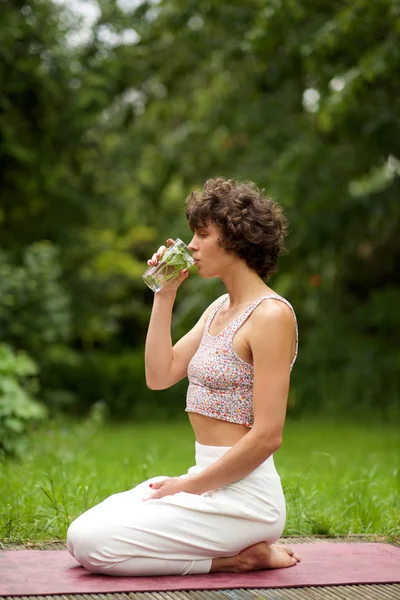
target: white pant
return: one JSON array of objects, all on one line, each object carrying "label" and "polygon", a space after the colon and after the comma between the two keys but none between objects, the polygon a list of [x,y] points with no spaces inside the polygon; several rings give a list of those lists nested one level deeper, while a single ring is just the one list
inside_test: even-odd
[{"label": "white pant", "polygon": [[[211,568],[212,558],[235,555],[244,548],[261,541],[266,541],[271,544],[277,541],[283,532],[286,516],[285,502],[280,479],[271,456],[260,466],[243,479],[224,487],[199,495],[183,492],[155,500],[141,501],[150,495],[149,483],[164,479],[165,476],[152,478],[127,491],[112,495],[77,518],[69,527],[67,541],[68,550],[82,566],[92,572],[118,576],[136,576],[208,573]],[[196,466],[190,468],[185,478],[197,474],[220,458],[230,448],[199,445],[196,441]]]}]

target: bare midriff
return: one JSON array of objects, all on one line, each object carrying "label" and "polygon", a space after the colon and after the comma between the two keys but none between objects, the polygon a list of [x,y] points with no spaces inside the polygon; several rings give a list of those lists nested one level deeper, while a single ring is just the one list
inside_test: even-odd
[{"label": "bare midriff", "polygon": [[202,445],[217,446],[232,446],[240,440],[245,435],[251,430],[244,425],[224,421],[196,413],[190,412],[188,414],[190,422],[194,432],[196,441]]}]

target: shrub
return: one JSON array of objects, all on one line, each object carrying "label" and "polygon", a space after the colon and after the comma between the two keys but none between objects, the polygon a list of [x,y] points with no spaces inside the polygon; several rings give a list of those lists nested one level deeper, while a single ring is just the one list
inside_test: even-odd
[{"label": "shrub", "polygon": [[46,409],[32,397],[37,390],[37,381],[35,377],[37,373],[37,367],[31,358],[24,352],[15,353],[10,347],[4,344],[0,344],[0,455],[7,455],[20,456],[25,448],[25,435],[29,427],[33,422],[43,419],[47,413]]},{"label": "shrub", "polygon": [[130,418],[137,420],[172,417],[184,411],[184,398],[187,384],[185,380],[167,390],[153,391],[146,388],[143,349],[136,351],[108,353],[97,351],[79,353],[62,351],[50,353],[41,371],[41,377],[46,403],[50,408],[86,417],[90,412],[91,407],[97,403],[104,404],[109,418],[115,420]]},{"label": "shrub", "polygon": [[61,270],[59,256],[59,251],[51,242],[43,241],[31,245],[25,248],[20,262],[10,253],[6,252],[0,248],[0,338],[16,348],[23,348],[38,361],[42,358],[44,352],[53,344],[65,343],[69,340],[71,332],[71,309],[69,296],[61,284]]}]

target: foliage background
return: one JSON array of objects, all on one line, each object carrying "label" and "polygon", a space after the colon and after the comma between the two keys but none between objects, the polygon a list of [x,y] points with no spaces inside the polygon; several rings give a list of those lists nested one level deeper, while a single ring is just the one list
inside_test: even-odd
[{"label": "foliage background", "polygon": [[[175,415],[183,410],[185,382],[161,393],[148,390],[144,383],[143,348],[153,295],[140,281],[147,259],[167,236],[191,237],[182,210],[185,196],[215,175],[254,180],[284,206],[290,222],[289,254],[281,259],[280,270],[270,284],[293,303],[300,323],[300,353],[293,376],[288,415],[324,412],[363,415],[369,412],[385,419],[399,418],[400,354],[399,343],[400,261],[400,1],[247,0],[222,3],[216,0],[104,1],[92,2],[98,16],[85,35],[73,6],[45,0],[0,0],[0,340],[12,352],[25,351],[37,366],[38,390],[28,393],[54,412],[85,415],[95,403],[102,402],[112,419]],[[172,332],[177,340],[223,288],[216,280],[201,280],[194,272],[178,293]],[[4,391],[4,404],[14,402]]]}]

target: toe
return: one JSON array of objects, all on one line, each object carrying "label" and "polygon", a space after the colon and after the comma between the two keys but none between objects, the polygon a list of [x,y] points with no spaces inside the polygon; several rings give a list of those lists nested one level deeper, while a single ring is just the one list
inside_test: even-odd
[{"label": "toe", "polygon": [[301,557],[297,554],[295,554],[293,550],[291,548],[285,547],[284,549],[290,557],[291,557],[295,558],[296,562],[300,562],[301,561]]}]

